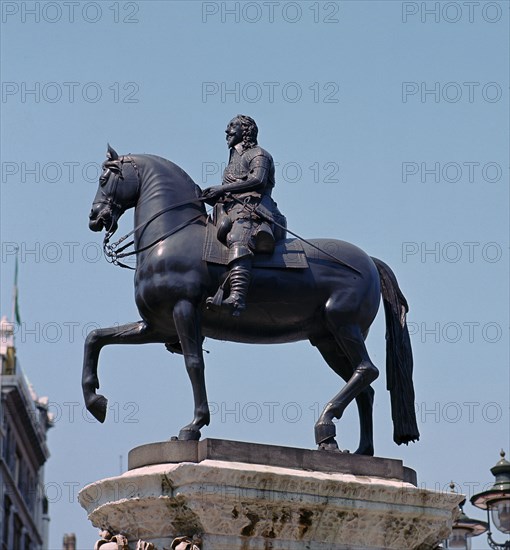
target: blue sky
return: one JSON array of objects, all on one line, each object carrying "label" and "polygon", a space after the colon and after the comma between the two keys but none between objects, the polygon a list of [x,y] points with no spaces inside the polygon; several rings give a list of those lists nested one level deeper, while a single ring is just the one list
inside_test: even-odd
[{"label": "blue sky", "polygon": [[[100,381],[111,405],[105,425],[92,422],[83,411],[80,381],[84,334],[92,328],[137,320],[131,273],[108,265],[100,256],[101,236],[88,231],[87,217],[97,186],[97,166],[104,160],[107,141],[121,153],[153,153],[169,158],[185,169],[202,188],[220,183],[221,165],[228,161],[223,129],[236,113],[250,114],[259,124],[259,141],[275,158],[277,182],[274,195],[292,230],[306,237],[332,237],[352,242],[391,265],[410,304],[409,320],[415,359],[415,391],[422,441],[404,448],[393,445],[385,372],[384,314],[380,311],[366,345],[383,375],[376,381],[375,437],[376,455],[404,459],[424,487],[446,491],[452,478],[465,494],[485,489],[500,448],[509,449],[509,298],[508,294],[509,2],[398,2],[389,0],[350,2],[76,2],[2,2],[1,68],[2,72],[1,313],[10,315],[15,246],[20,248],[19,288],[22,324],[17,333],[18,358],[39,395],[48,395],[57,422],[49,437],[51,454],[45,477],[51,508],[51,549],[59,549],[64,532],[77,532],[79,549],[91,548],[97,536],[74,497],[81,486],[126,468],[128,450],[142,443],[168,439],[191,419],[191,390],[181,358],[168,354],[162,346],[106,347],[100,359]],[[207,340],[206,373],[213,417],[203,436],[314,448],[313,427],[319,408],[342,386],[309,343],[255,347]],[[340,446],[353,450],[358,442],[357,410],[351,406],[338,426]],[[132,228],[132,215],[123,216],[119,235]],[[481,518],[483,513],[467,505],[467,515]],[[473,539],[473,549],[486,548],[484,540]]]}]

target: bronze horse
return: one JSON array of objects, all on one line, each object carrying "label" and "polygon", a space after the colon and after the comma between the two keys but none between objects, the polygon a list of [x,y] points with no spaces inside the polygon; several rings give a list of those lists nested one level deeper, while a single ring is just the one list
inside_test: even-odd
[{"label": "bronze horse", "polygon": [[337,449],[333,419],[339,419],[350,402],[356,399],[360,421],[360,443],[356,453],[374,455],[372,413],[374,392],[370,385],[378,377],[378,370],[369,357],[364,341],[378,310],[381,294],[385,305],[387,350],[387,384],[391,398],[395,442],[399,444],[420,439],[415,417],[412,375],[412,355],[406,321],[407,303],[390,268],[350,243],[337,240],[314,240],[314,246],[334,252],[338,260],[306,243],[302,243],[309,265],[307,269],[277,269],[255,268],[248,296],[247,308],[240,317],[207,310],[205,300],[214,293],[225,277],[226,267],[206,262],[202,259],[207,217],[200,189],[184,171],[172,162],[157,156],[143,154],[119,156],[110,146],[89,218],[89,228],[94,231],[106,230],[105,244],[117,229],[118,218],[128,209],[135,208],[134,248],[136,252],[135,299],[142,320],[122,326],[93,330],[85,341],[82,387],[87,409],[102,423],[106,417],[107,399],[95,392],[99,387],[97,369],[100,350],[110,344],[164,343],[170,351],[182,352],[193,389],[194,419],[179,431],[179,440],[199,440],[201,427],[209,424],[210,416],[206,392],[202,344],[204,337],[247,343],[281,343],[308,340],[317,348],[327,363],[346,383],[325,407],[315,426],[315,439],[322,449]]}]

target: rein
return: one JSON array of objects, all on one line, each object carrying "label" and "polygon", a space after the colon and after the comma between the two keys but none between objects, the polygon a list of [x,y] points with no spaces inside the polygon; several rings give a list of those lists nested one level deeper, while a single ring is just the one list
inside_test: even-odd
[{"label": "rein", "polygon": [[[196,203],[198,204],[207,201],[203,196],[199,198],[179,202],[164,209],[155,214],[148,220],[138,225],[131,231],[114,243],[110,244],[109,241],[113,233],[106,232],[103,242],[103,252],[108,262],[120,267],[133,270],[137,269],[123,263],[119,259],[138,254],[149,249],[199,219],[203,214],[201,213],[180,224],[174,228],[144,247],[128,252],[123,252],[128,248],[134,244],[134,239],[118,249],[119,245],[138,230],[147,226],[162,214],[184,205]],[[362,273],[355,267],[331,254],[304,238],[265,215],[255,207],[250,208],[247,204],[228,193],[229,197],[238,203],[242,204],[255,215],[275,225],[289,233],[301,241],[307,244],[338,263],[362,276]],[[112,199],[103,200],[97,202],[118,206],[115,202],[118,178],[115,183],[114,195]],[[126,157],[122,162],[129,162],[133,167],[137,175],[138,181],[140,186],[140,176],[136,165],[131,157]]]},{"label": "rein", "polygon": [[137,226],[131,231],[114,243],[110,244],[109,241],[112,235],[110,232],[106,232],[103,242],[103,252],[108,262],[123,268],[134,270],[137,269],[123,263],[118,259],[135,255],[149,249],[182,229],[202,217],[203,213],[201,213],[180,224],[161,236],[151,243],[141,248],[128,252],[123,251],[134,244],[134,239],[119,248],[119,245],[138,230],[147,226],[153,221],[161,215],[172,210],[184,205],[204,202],[205,198],[199,198],[179,202],[170,206],[154,214],[149,220],[145,221]]}]

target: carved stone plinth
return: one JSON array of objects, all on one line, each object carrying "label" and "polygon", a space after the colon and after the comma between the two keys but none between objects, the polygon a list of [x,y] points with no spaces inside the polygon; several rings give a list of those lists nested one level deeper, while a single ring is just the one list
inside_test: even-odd
[{"label": "carved stone plinth", "polygon": [[418,489],[414,472],[402,466],[400,461],[321,451],[314,451],[207,439],[201,442],[169,442],[148,445],[131,450],[129,461],[129,471],[120,476],[99,481],[86,487],[80,492],[79,499],[93,525],[101,529],[124,534],[133,550],[140,539],[152,543],[159,550],[171,549],[172,540],[181,535],[195,538],[202,550],[303,550],[431,549],[448,536],[461,496]]}]

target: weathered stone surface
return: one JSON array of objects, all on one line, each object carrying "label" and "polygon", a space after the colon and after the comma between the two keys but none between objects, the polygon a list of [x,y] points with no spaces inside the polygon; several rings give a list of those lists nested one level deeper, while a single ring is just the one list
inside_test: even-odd
[{"label": "weathered stone surface", "polygon": [[81,491],[79,498],[94,526],[126,534],[133,547],[138,539],[153,542],[158,550],[168,549],[173,538],[180,535],[202,534],[202,550],[249,550],[253,549],[292,550],[365,550],[369,549],[426,550],[448,536],[453,516],[460,499],[459,495],[445,494],[419,489],[408,482],[342,473],[309,471],[265,465],[205,459],[198,463],[160,464],[133,469],[118,477],[102,480],[90,485]]},{"label": "weathered stone surface", "polygon": [[259,464],[310,471],[343,473],[357,475],[368,475],[385,479],[392,479],[409,482],[416,485],[416,474],[412,469],[404,467],[401,460],[371,457],[342,453],[233,441],[214,439],[205,439],[201,441],[172,441],[153,443],[136,447],[130,451],[128,459],[128,470],[161,463],[200,462],[207,460],[235,461],[250,464]]},{"label": "weathered stone surface", "polygon": [[199,462],[198,457],[198,441],[177,441],[170,441],[151,443],[139,446],[129,451],[128,458],[128,469],[130,470],[145,466],[166,463],[195,462]]}]

